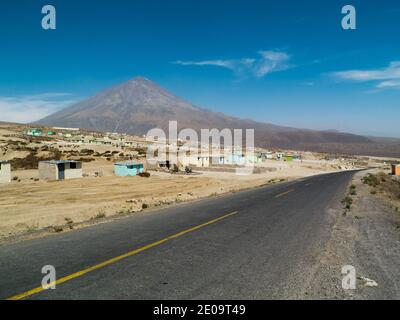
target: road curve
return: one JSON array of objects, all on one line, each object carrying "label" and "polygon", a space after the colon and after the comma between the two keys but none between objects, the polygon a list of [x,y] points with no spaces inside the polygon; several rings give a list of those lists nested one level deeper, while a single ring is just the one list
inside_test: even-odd
[{"label": "road curve", "polygon": [[[272,186],[267,186],[214,198],[135,215],[110,222],[71,232],[0,247],[0,298],[33,299],[274,299],[301,298],[306,284],[312,281],[312,273],[330,233],[333,222],[332,210],[339,207],[347,185],[355,172],[342,172],[317,176]],[[43,275],[41,271],[45,265],[55,265],[58,280],[56,290],[42,290],[41,285]]]}]

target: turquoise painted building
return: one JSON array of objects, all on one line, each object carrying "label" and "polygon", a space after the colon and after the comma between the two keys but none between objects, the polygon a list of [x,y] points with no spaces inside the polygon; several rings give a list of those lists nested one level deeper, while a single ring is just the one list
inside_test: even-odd
[{"label": "turquoise painted building", "polygon": [[144,163],[132,162],[125,162],[123,163],[115,163],[114,166],[114,171],[116,176],[136,176],[140,174],[141,173],[145,172]]},{"label": "turquoise painted building", "polygon": [[226,158],[225,159],[225,164],[238,165],[244,165],[246,162],[245,156],[243,154],[239,154],[233,153],[235,154],[231,154]]},{"label": "turquoise painted building", "polygon": [[40,129],[34,128],[32,128],[28,130],[27,129],[26,133],[29,137],[30,136],[38,137],[42,135],[42,131]]}]

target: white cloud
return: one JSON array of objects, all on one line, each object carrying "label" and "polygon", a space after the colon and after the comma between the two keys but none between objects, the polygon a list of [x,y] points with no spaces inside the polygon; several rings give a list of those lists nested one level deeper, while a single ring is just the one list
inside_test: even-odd
[{"label": "white cloud", "polygon": [[380,69],[364,70],[351,70],[338,72],[334,72],[332,75],[337,78],[344,80],[347,80],[359,82],[376,82],[378,83],[374,86],[379,89],[394,88],[400,88],[400,61],[392,61],[388,67]]},{"label": "white cloud", "polygon": [[175,64],[186,66],[213,66],[226,68],[232,70],[237,76],[244,77],[253,76],[251,77],[261,78],[271,73],[288,69],[290,67],[288,63],[290,60],[290,56],[286,52],[276,51],[258,51],[259,57],[257,58],[248,58],[224,60],[187,61],[176,61]]},{"label": "white cloud", "polygon": [[70,94],[64,93],[44,93],[36,95],[13,97],[0,97],[0,121],[10,122],[25,123],[33,122],[62,109],[75,102],[75,100],[71,99]]},{"label": "white cloud", "polygon": [[389,81],[385,81],[381,82],[375,86],[379,89],[390,88],[400,88],[400,80],[395,81],[391,80]]}]

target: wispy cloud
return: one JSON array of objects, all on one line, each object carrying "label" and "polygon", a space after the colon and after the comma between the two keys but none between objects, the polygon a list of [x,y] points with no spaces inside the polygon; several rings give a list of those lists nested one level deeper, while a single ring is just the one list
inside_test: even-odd
[{"label": "wispy cloud", "polygon": [[395,81],[389,80],[391,81],[386,81],[380,82],[380,83],[375,86],[380,89],[389,88],[400,88],[400,80]]},{"label": "wispy cloud", "polygon": [[232,70],[238,77],[252,77],[261,78],[271,73],[285,70],[291,67],[289,64],[291,58],[290,55],[282,51],[258,51],[258,57],[254,58],[246,58],[222,60],[221,59],[215,60],[193,61],[177,61],[173,63],[185,66],[213,66],[225,68]]},{"label": "wispy cloud", "polygon": [[392,61],[387,68],[364,70],[351,70],[338,72],[334,72],[332,75],[338,79],[347,80],[358,82],[375,82],[375,88],[379,89],[398,88],[400,89],[400,61]]},{"label": "wispy cloud", "polygon": [[73,99],[69,93],[44,93],[35,95],[14,97],[0,97],[0,120],[5,121],[23,123],[33,122],[62,109],[69,105],[77,101]]}]

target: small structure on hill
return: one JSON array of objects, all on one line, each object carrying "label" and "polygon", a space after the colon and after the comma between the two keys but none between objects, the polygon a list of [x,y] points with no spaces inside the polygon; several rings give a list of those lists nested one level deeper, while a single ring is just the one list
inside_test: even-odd
[{"label": "small structure on hill", "polygon": [[122,176],[120,177],[127,176],[136,176],[140,174],[145,172],[145,167],[144,163],[140,162],[122,162],[118,163],[114,163],[114,171],[116,176]]},{"label": "small structure on hill", "polygon": [[246,160],[245,156],[241,153],[233,153],[224,158],[224,164],[227,165],[245,165],[246,161]]},{"label": "small structure on hill", "polygon": [[40,129],[36,128],[31,128],[26,131],[26,135],[30,136],[39,137],[42,135],[42,131]]},{"label": "small structure on hill", "polygon": [[270,160],[274,158],[274,153],[271,151],[265,151],[267,152],[263,152],[259,153],[261,154],[261,157],[263,160],[268,159]]},{"label": "small structure on hill", "polygon": [[197,160],[195,164],[198,167],[208,167],[210,166],[211,158],[209,156],[205,156],[199,155],[197,158]]},{"label": "small structure on hill", "polygon": [[392,167],[392,174],[396,176],[400,176],[400,164],[393,164]]},{"label": "small structure on hill", "polygon": [[0,183],[7,183],[11,182],[11,166],[9,162],[5,161],[0,161]]},{"label": "small structure on hill", "polygon": [[284,161],[288,162],[292,162],[294,159],[293,155],[284,155]]},{"label": "small structure on hill", "polygon": [[78,161],[70,160],[52,160],[50,161],[45,161],[39,162],[39,178],[42,180],[62,180],[71,179],[82,178],[83,174],[82,173],[82,162]]}]

